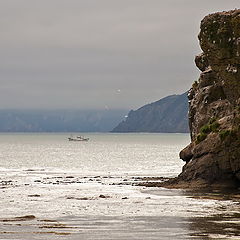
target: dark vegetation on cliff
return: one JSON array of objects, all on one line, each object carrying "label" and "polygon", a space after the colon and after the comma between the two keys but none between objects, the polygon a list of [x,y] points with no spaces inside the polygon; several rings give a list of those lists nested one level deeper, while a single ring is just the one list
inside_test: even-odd
[{"label": "dark vegetation on cliff", "polygon": [[186,163],[182,172],[175,181],[179,186],[187,182],[190,185],[194,183],[199,183],[204,186],[211,185],[227,186],[234,187],[239,186],[240,180],[240,10],[210,14],[201,21],[201,30],[199,36],[199,40],[203,53],[197,56],[195,60],[197,66],[202,72],[198,81],[195,82],[189,92],[188,97],[190,101],[189,110],[189,121],[191,136],[191,144],[181,151],[180,156]]},{"label": "dark vegetation on cliff", "polygon": [[164,98],[160,100],[144,106],[135,111],[130,111],[126,120],[122,121],[118,126],[114,128],[112,132],[151,132],[174,133],[184,133],[189,132],[188,120],[187,116],[188,110],[188,104],[187,93],[180,95],[172,95]]}]

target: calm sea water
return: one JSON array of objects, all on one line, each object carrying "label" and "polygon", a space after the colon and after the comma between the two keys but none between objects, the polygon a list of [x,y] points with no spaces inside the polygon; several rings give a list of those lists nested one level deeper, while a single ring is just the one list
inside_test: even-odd
[{"label": "calm sea water", "polygon": [[[161,188],[149,188],[136,186],[142,176],[175,177],[180,173],[183,163],[178,156],[180,150],[190,142],[189,134],[85,134],[90,138],[90,142],[71,142],[67,140],[70,134],[0,134],[0,199],[1,203],[0,216],[0,239],[74,239],[168,239],[226,239],[236,232],[212,232],[208,229],[211,224],[201,225],[197,223],[220,214],[235,215],[238,205],[232,201],[221,201],[191,198],[186,192],[179,190],[169,190]],[[15,217],[21,217],[33,214],[34,217],[19,219]]]},{"label": "calm sea water", "polygon": [[75,171],[83,175],[99,174],[103,175],[112,174],[121,176],[124,174],[147,176],[151,175],[158,176],[176,176],[181,170],[183,163],[178,156],[180,150],[189,143],[190,139],[188,134],[86,134],[90,138],[90,142],[71,142],[67,141],[68,134],[1,134],[0,137],[1,158],[0,167],[4,169],[26,169],[30,168],[37,169],[43,169],[49,171],[59,171],[70,172]]}]

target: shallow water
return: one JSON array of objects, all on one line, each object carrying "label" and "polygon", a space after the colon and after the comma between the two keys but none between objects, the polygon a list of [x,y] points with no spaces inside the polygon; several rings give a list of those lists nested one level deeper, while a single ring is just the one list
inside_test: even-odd
[{"label": "shallow water", "polygon": [[[0,239],[101,239],[229,239],[233,236],[238,240],[238,217],[239,203],[231,200],[225,201],[192,198],[189,193],[179,190],[170,190],[159,188],[150,188],[135,186],[145,176],[175,177],[180,171],[183,164],[178,157],[179,150],[186,146],[190,140],[188,134],[88,134],[90,142],[67,142],[68,134],[1,134],[0,139],[0,194],[1,207],[0,212]],[[34,214],[35,218],[17,219],[15,217],[25,216]],[[217,228],[214,224],[221,227]]]}]

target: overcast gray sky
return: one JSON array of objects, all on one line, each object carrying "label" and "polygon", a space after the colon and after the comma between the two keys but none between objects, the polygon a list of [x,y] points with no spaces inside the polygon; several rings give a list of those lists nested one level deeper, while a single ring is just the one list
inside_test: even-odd
[{"label": "overcast gray sky", "polygon": [[193,81],[198,78],[199,72],[194,64],[194,55],[200,53],[197,36],[201,19],[208,13],[239,8],[240,0],[203,0],[199,1],[189,0],[51,0],[0,0],[0,108],[67,108],[90,109],[118,108],[135,109],[147,103],[152,102],[170,94],[182,93],[189,89]]}]

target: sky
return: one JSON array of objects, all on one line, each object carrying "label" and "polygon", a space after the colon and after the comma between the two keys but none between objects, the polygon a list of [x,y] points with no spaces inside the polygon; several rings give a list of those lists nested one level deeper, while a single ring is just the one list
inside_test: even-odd
[{"label": "sky", "polygon": [[194,63],[194,56],[201,52],[197,38],[201,19],[206,15],[213,12],[240,8],[240,0],[203,0],[199,1],[187,0],[67,0],[0,0],[0,109],[135,109],[149,103],[171,94],[179,94],[187,91],[199,76],[199,72]]}]

